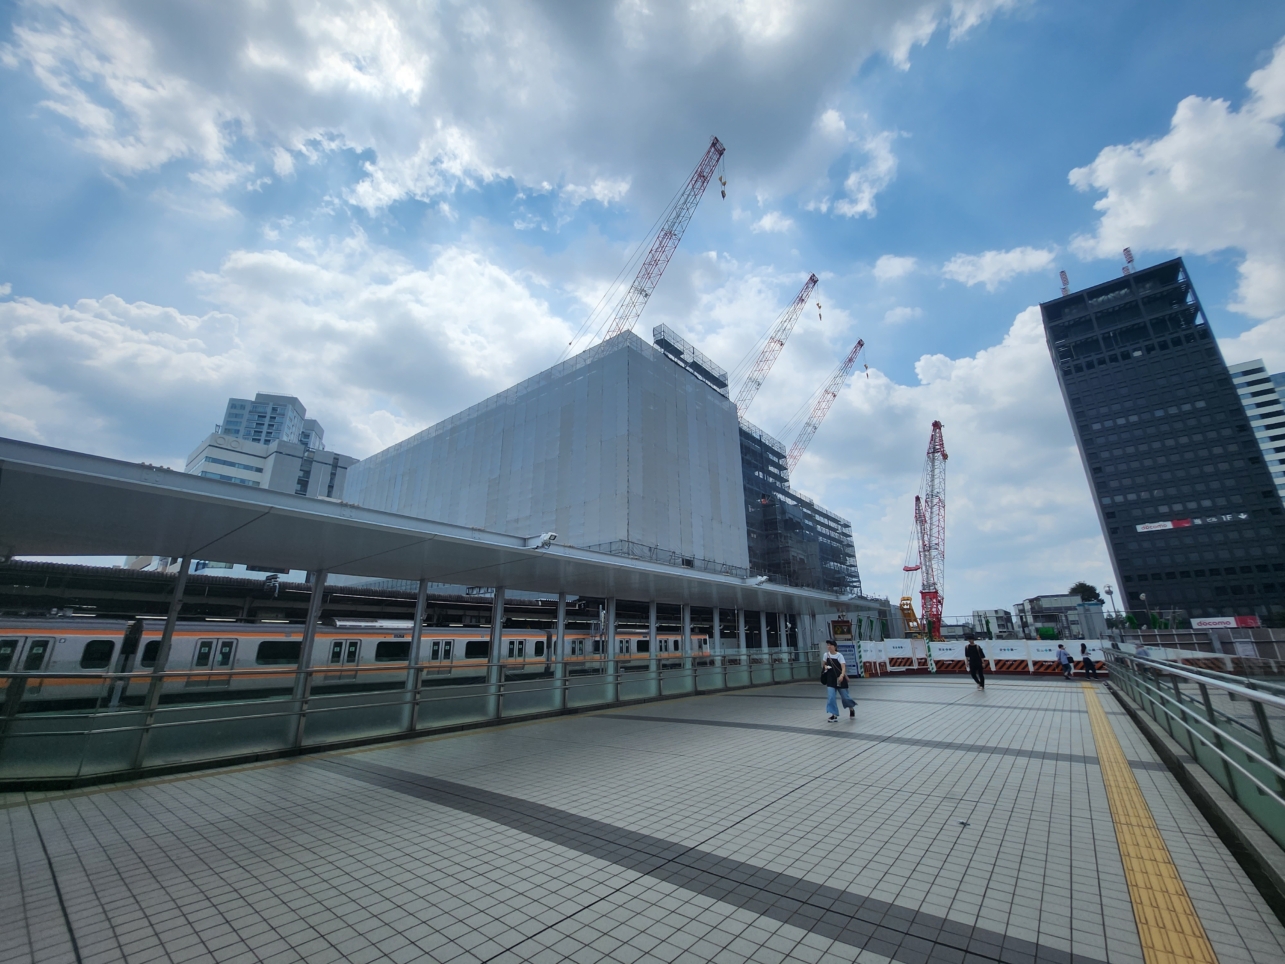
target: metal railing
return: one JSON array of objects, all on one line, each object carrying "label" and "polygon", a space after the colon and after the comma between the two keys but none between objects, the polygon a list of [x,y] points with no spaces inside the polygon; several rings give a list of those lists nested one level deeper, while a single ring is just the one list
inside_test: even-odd
[{"label": "metal railing", "polygon": [[1158,723],[1276,842],[1285,848],[1285,767],[1279,741],[1285,738],[1285,686],[1265,680],[1234,676],[1226,673],[1107,650],[1112,679],[1134,704]]},{"label": "metal railing", "polygon": [[[562,661],[504,661],[442,670],[442,663],[344,668],[324,665],[301,671],[294,667],[118,673],[0,673],[0,790],[114,779],[127,775],[269,757],[320,747],[376,741],[513,719],[815,678],[820,670],[812,654],[786,650],[715,654],[674,654],[608,659],[600,655]],[[300,676],[307,685],[294,687]]]}]

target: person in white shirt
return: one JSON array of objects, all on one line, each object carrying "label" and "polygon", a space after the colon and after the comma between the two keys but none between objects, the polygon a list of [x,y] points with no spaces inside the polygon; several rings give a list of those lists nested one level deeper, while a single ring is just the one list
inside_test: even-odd
[{"label": "person in white shirt", "polygon": [[841,683],[847,680],[846,660],[842,654],[838,652],[837,645],[834,640],[826,640],[827,651],[823,656],[823,663],[822,682],[827,688],[828,694],[826,708],[828,716],[828,722],[836,722],[839,718],[838,696]]}]

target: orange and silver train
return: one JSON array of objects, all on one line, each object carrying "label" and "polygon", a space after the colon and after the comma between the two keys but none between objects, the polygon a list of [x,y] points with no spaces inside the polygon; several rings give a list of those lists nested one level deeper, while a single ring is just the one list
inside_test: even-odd
[{"label": "orange and silver train", "polygon": [[[104,674],[132,674],[126,696],[141,697],[157,661],[164,619],[113,620],[92,618],[19,619],[0,616],[0,684],[3,688],[10,674],[51,674],[28,679],[25,698],[58,699],[93,698],[85,684],[100,683]],[[179,622],[173,633],[163,693],[198,695],[209,690],[261,691],[289,689],[299,666],[304,628],[297,624]],[[314,687],[330,684],[394,684],[404,682],[411,649],[412,621],[339,618],[317,627],[313,649]],[[484,677],[490,653],[489,629],[483,627],[424,627],[420,652],[425,681]],[[538,674],[553,671],[553,633],[542,630],[503,630],[499,659],[508,673]],[[604,641],[600,633],[566,632],[566,658],[570,672],[588,671],[602,662]],[[617,633],[617,659],[624,669],[645,669],[651,654],[647,634]],[[708,656],[707,636],[692,635],[690,652],[684,652],[679,635],[658,636],[658,660]]]}]

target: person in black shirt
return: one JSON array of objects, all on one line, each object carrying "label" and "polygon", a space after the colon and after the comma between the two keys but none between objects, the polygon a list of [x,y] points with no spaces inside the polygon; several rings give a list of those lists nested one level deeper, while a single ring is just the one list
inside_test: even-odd
[{"label": "person in black shirt", "polygon": [[984,689],[985,684],[984,671],[984,664],[985,654],[974,638],[970,638],[964,650],[969,673],[980,689]]}]

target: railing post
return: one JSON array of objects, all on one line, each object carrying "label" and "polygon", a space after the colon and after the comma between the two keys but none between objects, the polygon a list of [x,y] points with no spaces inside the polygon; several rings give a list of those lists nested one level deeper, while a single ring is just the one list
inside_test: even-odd
[{"label": "railing post", "polygon": [[[1206,684],[1198,683],[1209,724],[1212,731],[1211,735],[1220,754],[1225,757],[1226,751]],[[1228,792],[1239,804],[1239,797],[1230,764],[1224,757],[1222,761],[1227,783]]]},{"label": "railing post", "polygon": [[693,652],[691,628],[691,605],[684,602],[681,606],[681,621],[682,645],[684,654],[683,667],[691,672],[692,690],[693,694],[697,692],[696,660]]},{"label": "railing post", "polygon": [[414,620],[405,686],[407,702],[406,725],[407,732],[413,732],[417,729],[422,678],[422,632],[426,611],[428,580],[421,577],[418,587]]},{"label": "railing post", "polygon": [[144,716],[139,740],[132,763],[132,769],[139,770],[143,766],[157,709],[164,685],[164,674],[172,646],[172,639],[186,586],[190,561],[189,555],[182,555],[180,564],[161,639],[144,703]]},{"label": "railing post", "polygon": [[653,696],[658,697],[662,695],[661,690],[660,666],[658,654],[658,606],[655,600],[649,602],[648,617],[649,660],[648,672],[653,684]]},{"label": "railing post", "polygon": [[290,745],[295,749],[302,746],[305,733],[306,716],[314,678],[312,668],[315,637],[323,603],[325,584],[328,573],[325,569],[314,572],[313,586],[308,609],[295,680],[293,698],[296,704],[296,716]]},{"label": "railing post", "polygon": [[607,692],[608,702],[617,702],[619,697],[617,653],[616,623],[617,601],[614,596],[606,600],[604,636],[604,645],[606,649],[607,669]]},{"label": "railing post", "polygon": [[727,656],[722,642],[721,629],[721,608],[715,606],[714,613],[714,618],[715,632],[718,639],[718,658],[721,665],[722,673],[722,687],[725,691],[729,685]]},{"label": "railing post", "polygon": [[[1183,705],[1179,680],[1177,676],[1170,676],[1175,696],[1175,701],[1183,723],[1190,725],[1186,709]],[[1193,758],[1198,760],[1195,737],[1192,732],[1187,731],[1187,739]],[[1173,734],[1172,725],[1165,727],[1170,731],[1170,735],[1178,738]]]},{"label": "railing post", "polygon": [[555,684],[558,690],[557,705],[559,710],[566,710],[568,705],[568,692],[565,653],[566,593],[560,591],[557,606],[555,632]]},{"label": "railing post", "polygon": [[[1252,703],[1254,713],[1260,729],[1260,735],[1268,758],[1277,768],[1282,766],[1280,753],[1271,730],[1270,723],[1262,703],[1255,700]],[[1285,797],[1285,780],[1276,774],[1276,781],[1279,794]]]},{"label": "railing post", "polygon": [[502,705],[503,695],[502,691],[503,673],[502,652],[504,612],[505,604],[505,587],[497,586],[494,590],[487,677],[489,704],[489,715],[496,720],[502,718]]},{"label": "railing post", "polygon": [[737,630],[739,663],[747,678],[747,683],[752,683],[752,671],[749,666],[748,659],[747,638],[745,612],[741,607],[736,610],[737,616]]}]

